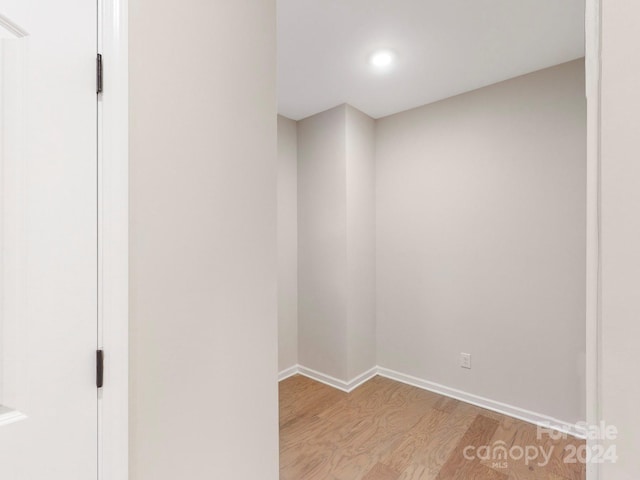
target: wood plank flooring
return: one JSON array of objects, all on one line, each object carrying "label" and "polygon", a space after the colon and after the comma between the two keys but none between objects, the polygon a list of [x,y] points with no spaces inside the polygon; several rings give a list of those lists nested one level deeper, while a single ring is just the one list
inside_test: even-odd
[{"label": "wood plank flooring", "polygon": [[[572,438],[553,440],[547,437],[539,439],[534,425],[378,376],[348,394],[296,374],[280,383],[280,480],[585,480],[584,465],[564,463],[565,447],[569,445],[580,446],[582,441]],[[465,456],[465,447],[505,445],[507,450],[516,447],[541,449],[552,453],[545,464],[541,451],[538,458],[528,462],[523,459],[487,459],[482,454],[469,461]],[[476,450],[467,449],[468,456]],[[521,451],[516,448],[513,452],[517,455]]]}]

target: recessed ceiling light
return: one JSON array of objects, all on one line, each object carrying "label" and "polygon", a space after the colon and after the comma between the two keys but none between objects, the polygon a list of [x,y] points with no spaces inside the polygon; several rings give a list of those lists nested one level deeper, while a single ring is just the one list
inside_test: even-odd
[{"label": "recessed ceiling light", "polygon": [[379,50],[375,52],[370,56],[369,63],[373,66],[379,69],[385,69],[389,67],[393,64],[396,57],[395,53],[393,51],[386,49],[382,50]]}]

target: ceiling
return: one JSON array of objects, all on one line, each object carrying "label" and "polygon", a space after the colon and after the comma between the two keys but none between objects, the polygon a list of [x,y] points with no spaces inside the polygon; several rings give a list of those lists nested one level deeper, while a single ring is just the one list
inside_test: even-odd
[{"label": "ceiling", "polygon": [[[297,120],[347,102],[375,118],[379,118],[584,56],[584,0],[278,0],[278,106],[281,115]],[[368,62],[370,55],[379,48],[392,49],[398,57],[390,72],[377,72]]]}]

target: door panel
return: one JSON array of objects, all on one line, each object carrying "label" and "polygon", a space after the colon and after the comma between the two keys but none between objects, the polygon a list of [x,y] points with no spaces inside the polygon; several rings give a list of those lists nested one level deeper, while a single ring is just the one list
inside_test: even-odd
[{"label": "door panel", "polygon": [[95,91],[95,71],[97,8],[95,0],[0,0],[0,262],[2,273],[0,279],[0,480],[89,480],[97,477],[97,397],[95,383],[95,357],[97,326],[97,105]]}]

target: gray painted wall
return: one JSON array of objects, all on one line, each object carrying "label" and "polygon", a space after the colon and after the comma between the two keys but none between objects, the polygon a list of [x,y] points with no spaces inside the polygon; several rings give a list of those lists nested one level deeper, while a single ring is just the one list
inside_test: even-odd
[{"label": "gray painted wall", "polygon": [[355,108],[346,105],[346,133],[347,221],[347,258],[348,294],[347,298],[348,338],[348,378],[352,379],[376,365],[375,279],[375,120]]},{"label": "gray painted wall", "polygon": [[[382,366],[454,388],[571,422],[584,419],[585,286],[586,110],[583,61],[574,61],[389,117],[377,121],[376,149],[377,165],[377,301],[378,363]],[[472,370],[459,368],[459,353],[472,353]]]},{"label": "gray painted wall", "polygon": [[276,25],[274,0],[253,0],[249,2],[190,0],[179,3],[162,0],[137,0],[130,3],[130,146],[131,386],[131,480],[208,480],[212,477],[243,480],[278,479],[276,186]]},{"label": "gray painted wall", "polygon": [[344,107],[338,107],[298,122],[298,280],[299,360],[302,365],[343,380],[347,380],[347,325],[346,321],[347,295],[346,261],[347,255],[347,231],[345,156],[346,140]]},{"label": "gray painted wall", "polygon": [[601,138],[601,251],[602,255],[601,330],[601,415],[605,423],[618,427],[619,437],[605,444],[616,446],[619,458],[616,464],[605,464],[602,468],[602,480],[636,480],[640,471],[640,382],[638,378],[638,342],[640,335],[640,150],[638,140],[640,129],[640,56],[638,52],[638,34],[640,27],[640,3],[632,0],[603,0],[602,29]]},{"label": "gray painted wall", "polygon": [[344,381],[349,380],[375,366],[374,240],[374,120],[345,104],[298,122],[298,162],[299,308],[299,360],[302,365]]},{"label": "gray painted wall", "polygon": [[298,332],[297,239],[298,234],[297,227],[297,122],[278,115],[278,308],[279,330],[279,372],[298,364]]}]

